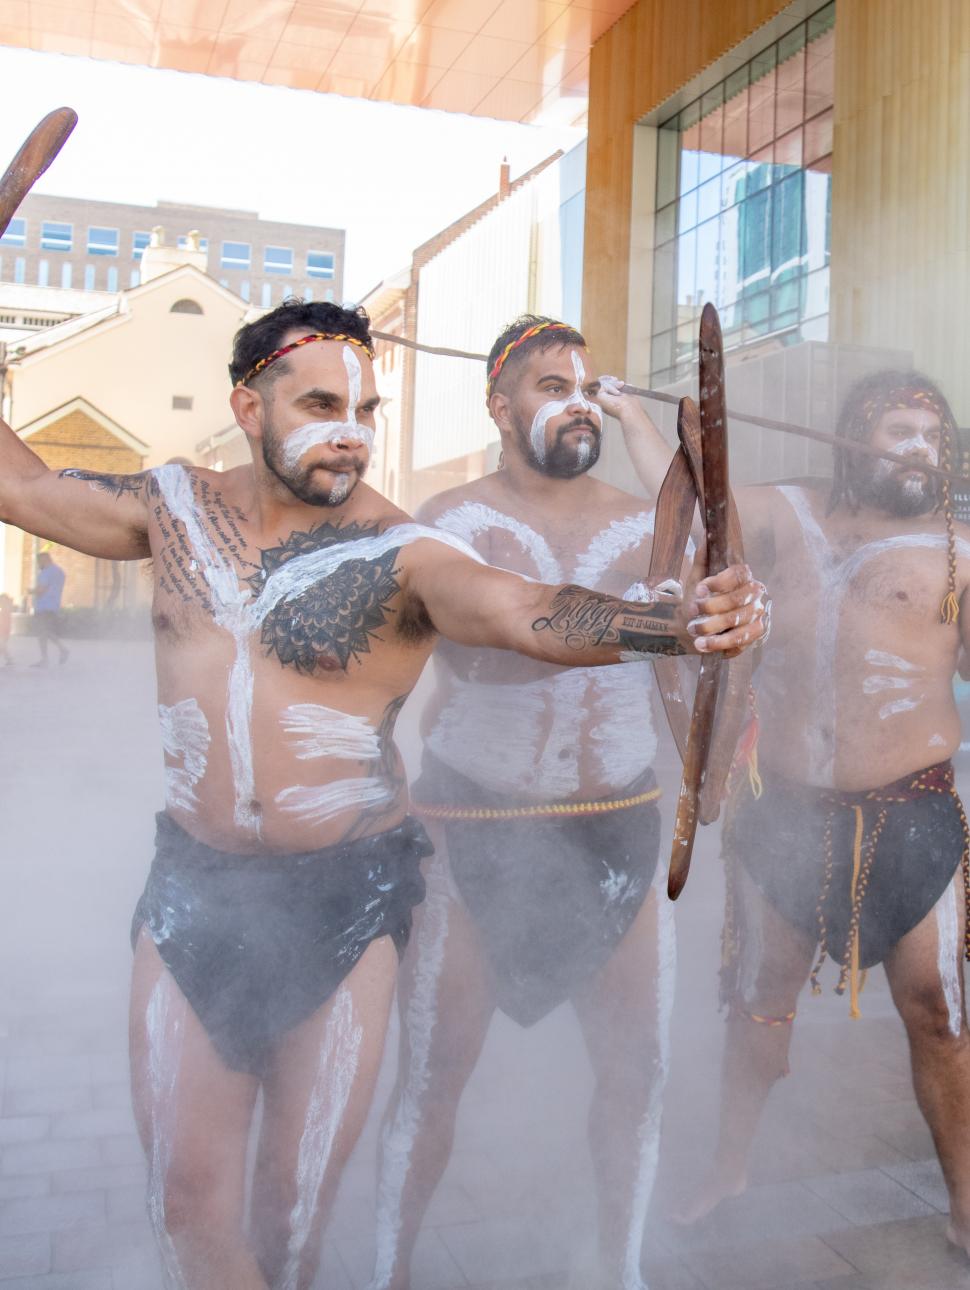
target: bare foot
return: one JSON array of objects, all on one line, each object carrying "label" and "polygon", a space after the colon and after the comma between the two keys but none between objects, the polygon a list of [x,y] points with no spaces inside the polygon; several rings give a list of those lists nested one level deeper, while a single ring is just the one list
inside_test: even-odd
[{"label": "bare foot", "polygon": [[747,1189],[747,1177],[745,1172],[741,1172],[714,1169],[698,1188],[683,1198],[667,1214],[668,1220],[679,1226],[690,1226],[710,1214],[723,1200],[741,1195]]},{"label": "bare foot", "polygon": [[946,1238],[954,1250],[965,1257],[970,1257],[970,1229],[956,1226],[952,1218],[947,1222],[946,1233]]}]

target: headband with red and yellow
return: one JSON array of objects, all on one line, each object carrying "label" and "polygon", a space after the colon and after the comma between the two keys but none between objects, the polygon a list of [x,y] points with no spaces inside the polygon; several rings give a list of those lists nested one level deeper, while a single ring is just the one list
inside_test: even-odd
[{"label": "headband with red and yellow", "polygon": [[567,323],[552,321],[545,321],[537,324],[529,328],[505,346],[497,358],[487,378],[486,391],[486,403],[489,399],[494,390],[494,384],[509,356],[519,347],[539,334],[544,331],[573,331],[574,329]]},{"label": "headband with red and yellow", "polygon": [[281,357],[302,346],[312,342],[325,341],[343,341],[363,349],[373,361],[374,353],[373,346],[353,336],[342,333],[325,333],[319,332],[306,335],[288,345],[274,351],[257,362],[236,384],[243,385],[266,369],[270,365]]}]

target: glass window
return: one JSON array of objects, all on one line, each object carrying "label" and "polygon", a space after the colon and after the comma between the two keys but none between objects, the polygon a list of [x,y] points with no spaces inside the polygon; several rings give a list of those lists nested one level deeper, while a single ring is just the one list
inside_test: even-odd
[{"label": "glass window", "polygon": [[73,225],[69,223],[61,223],[50,221],[43,221],[41,227],[41,249],[48,251],[57,251],[68,252],[72,251],[73,233]]},{"label": "glass window", "polygon": [[[189,240],[187,235],[178,235],[177,242],[178,249],[187,249],[189,246]],[[204,237],[199,237],[198,249],[206,253],[208,249],[208,239]]]},{"label": "glass window", "polygon": [[293,271],[293,250],[287,248],[268,246],[264,249],[263,270],[267,273],[291,275]]},{"label": "glass window", "polygon": [[9,226],[0,238],[0,243],[11,246],[22,247],[26,245],[27,223],[25,218],[15,217],[10,220]]},{"label": "glass window", "polygon": [[270,283],[263,282],[261,289],[261,298],[260,302],[262,308],[269,308],[271,305],[271,300],[272,288]]},{"label": "glass window", "polygon": [[307,256],[307,276],[314,278],[323,278],[330,279],[334,278],[335,262],[334,253],[319,251],[308,251]]},{"label": "glass window", "polygon": [[70,289],[72,285],[73,267],[69,261],[61,264],[61,289]]},{"label": "glass window", "polygon": [[91,290],[95,289],[96,281],[96,273],[95,266],[86,264],[84,276],[84,290]]},{"label": "glass window", "polygon": [[832,121],[835,4],[827,3],[658,127],[652,334],[654,379],[678,379],[690,371],[696,350],[696,316],[705,301],[718,304],[727,347],[736,347],[773,332],[786,331],[786,341],[803,337],[823,334],[827,321],[831,217]]},{"label": "glass window", "polygon": [[91,226],[88,230],[88,241],[87,250],[88,254],[97,255],[114,256],[118,255],[119,241],[119,229]]},{"label": "glass window", "polygon": [[225,241],[222,244],[220,265],[224,269],[234,269],[249,270],[251,262],[251,244]]},{"label": "glass window", "polygon": [[25,257],[16,257],[15,262],[14,281],[19,284],[25,283],[26,275],[26,261]]},{"label": "glass window", "polygon": [[129,280],[129,287],[134,288],[140,286],[141,276],[140,272],[137,268],[130,271]]},{"label": "glass window", "polygon": [[133,234],[133,240],[132,255],[135,260],[141,260],[143,251],[150,245],[151,235],[148,231],[135,231]]},{"label": "glass window", "polygon": [[110,292],[117,292],[119,279],[118,276],[118,270],[116,266],[109,266],[107,274],[107,290]]},{"label": "glass window", "polygon": [[239,293],[243,300],[248,302],[250,299],[250,285],[249,281],[244,281],[240,284]]},{"label": "glass window", "polygon": [[50,274],[49,269],[49,261],[43,259],[38,262],[38,268],[37,285],[44,287],[49,285]]}]

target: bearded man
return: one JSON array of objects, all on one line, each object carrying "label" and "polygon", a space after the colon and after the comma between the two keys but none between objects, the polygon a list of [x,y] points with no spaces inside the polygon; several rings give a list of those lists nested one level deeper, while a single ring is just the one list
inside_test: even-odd
[{"label": "bearded man", "polygon": [[[599,1198],[599,1268],[582,1272],[582,1285],[627,1290],[642,1288],[641,1249],[657,1154],[674,965],[673,931],[668,902],[656,882],[659,842],[652,669],[571,670],[498,651],[445,644],[435,654],[437,688],[424,715],[424,758],[413,795],[436,844],[427,900],[406,963],[399,995],[403,1032],[398,1080],[385,1123],[378,1203],[378,1255],[371,1290],[407,1290],[410,1261],[421,1220],[450,1155],[458,1106],[496,1008],[528,1027],[567,999],[576,1011],[596,1077],[589,1132]],[[590,475],[599,456],[605,408],[629,434],[642,423],[645,442],[652,430],[637,402],[620,394],[612,378],[599,378],[582,335],[560,321],[528,315],[497,337],[488,360],[487,406],[502,439],[501,469],[433,499],[421,512],[425,522],[472,545],[489,562],[542,581],[570,578],[630,600],[643,594],[642,578],[649,565],[654,513],[641,500]],[[661,441],[647,451],[661,475],[671,454]]]}]

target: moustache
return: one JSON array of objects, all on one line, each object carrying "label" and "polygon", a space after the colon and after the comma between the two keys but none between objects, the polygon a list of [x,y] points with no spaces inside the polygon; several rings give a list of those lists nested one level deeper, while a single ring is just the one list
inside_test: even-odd
[{"label": "moustache", "polygon": [[581,429],[586,429],[597,439],[601,432],[600,428],[587,418],[578,418],[559,430],[557,438],[561,440],[566,434],[574,430]]}]

